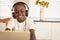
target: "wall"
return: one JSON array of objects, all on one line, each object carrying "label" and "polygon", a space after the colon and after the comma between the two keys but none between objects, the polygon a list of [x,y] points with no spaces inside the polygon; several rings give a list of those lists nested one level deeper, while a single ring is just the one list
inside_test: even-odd
[{"label": "wall", "polygon": [[13,3],[13,1],[11,0],[0,0],[0,17],[1,15],[0,19],[3,15],[3,17],[11,17],[12,12],[11,11]]},{"label": "wall", "polygon": [[44,7],[43,9],[42,7],[43,12],[43,13],[40,12],[41,8],[41,7],[38,3],[38,5],[36,5],[36,0],[30,0],[29,3],[29,9],[30,7],[29,13],[29,17],[32,17],[40,19],[42,16],[42,20],[54,20],[52,19],[57,20],[55,19],[59,20],[60,16],[60,10],[59,12],[60,8],[60,0],[54,0],[56,1],[52,0],[38,0],[42,2],[42,1],[49,2],[49,4],[48,8]]},{"label": "wall", "polygon": [[14,2],[18,2],[21,1],[26,3],[29,4],[29,0],[14,0]]}]

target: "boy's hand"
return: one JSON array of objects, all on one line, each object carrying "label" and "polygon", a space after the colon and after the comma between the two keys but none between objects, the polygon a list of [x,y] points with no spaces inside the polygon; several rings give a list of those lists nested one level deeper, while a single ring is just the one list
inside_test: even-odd
[{"label": "boy's hand", "polygon": [[33,29],[28,30],[30,31],[30,40],[36,40],[35,34],[35,30]]},{"label": "boy's hand", "polygon": [[5,31],[12,31],[8,28],[6,28]]}]

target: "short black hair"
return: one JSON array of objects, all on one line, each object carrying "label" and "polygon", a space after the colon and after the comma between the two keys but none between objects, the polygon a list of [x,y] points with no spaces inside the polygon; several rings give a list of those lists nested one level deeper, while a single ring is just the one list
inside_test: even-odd
[{"label": "short black hair", "polygon": [[26,3],[22,2],[18,2],[14,4],[13,7],[15,7],[17,5],[24,5],[24,7]]},{"label": "short black hair", "polygon": [[22,5],[26,7],[27,7],[28,11],[29,9],[29,8],[27,4],[23,2],[16,2],[13,6],[11,11],[13,11],[13,8],[17,5]]}]

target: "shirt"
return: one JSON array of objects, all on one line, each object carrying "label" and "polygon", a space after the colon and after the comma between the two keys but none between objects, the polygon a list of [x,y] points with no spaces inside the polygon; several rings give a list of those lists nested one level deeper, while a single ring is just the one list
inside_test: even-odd
[{"label": "shirt", "polygon": [[12,30],[14,27],[15,31],[26,31],[30,29],[36,29],[34,28],[35,26],[33,20],[30,18],[25,18],[27,19],[23,22],[20,23],[17,21],[18,20],[13,18],[9,20],[11,21],[8,22],[7,28],[10,28]]}]

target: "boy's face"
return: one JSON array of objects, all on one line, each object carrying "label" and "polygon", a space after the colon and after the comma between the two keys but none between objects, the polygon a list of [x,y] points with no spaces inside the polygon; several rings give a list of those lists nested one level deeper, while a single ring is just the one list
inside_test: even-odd
[{"label": "boy's face", "polygon": [[14,8],[14,10],[15,16],[18,21],[19,22],[23,22],[26,18],[26,9],[24,5],[16,5]]}]

